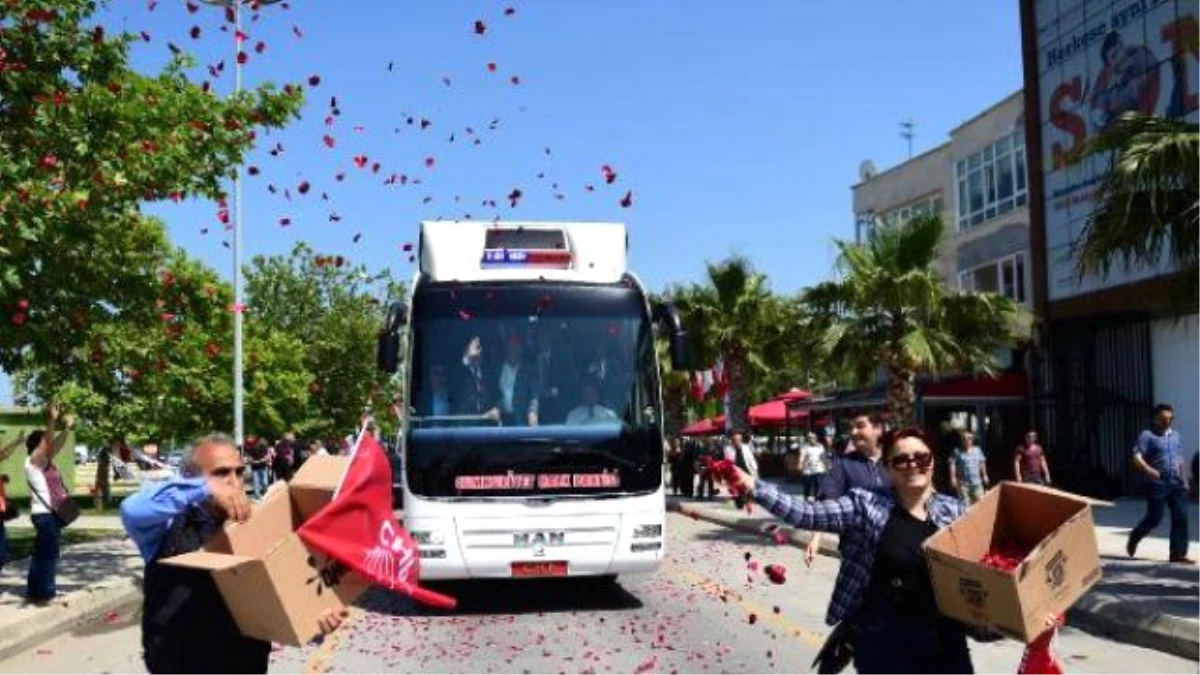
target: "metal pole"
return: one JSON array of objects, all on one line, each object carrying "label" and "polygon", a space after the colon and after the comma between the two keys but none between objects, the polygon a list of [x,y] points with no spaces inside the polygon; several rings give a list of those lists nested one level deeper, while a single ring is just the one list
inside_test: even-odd
[{"label": "metal pole", "polygon": [[[234,404],[234,440],[239,449],[243,448],[244,434],[244,382],[243,359],[243,294],[241,273],[242,229],[242,167],[240,162],[235,168],[234,183],[233,281],[234,287]],[[236,0],[233,4],[235,22],[235,58],[235,97],[241,93],[242,81],[242,64],[238,56],[241,49],[241,2]]]}]

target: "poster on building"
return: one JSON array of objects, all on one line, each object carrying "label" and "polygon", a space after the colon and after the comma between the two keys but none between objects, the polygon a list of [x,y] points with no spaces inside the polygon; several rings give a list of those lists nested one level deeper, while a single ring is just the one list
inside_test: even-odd
[{"label": "poster on building", "polygon": [[1116,263],[1106,278],[1077,278],[1073,250],[1093,209],[1096,189],[1109,164],[1109,157],[1080,157],[1076,151],[1093,135],[1111,125],[1126,111],[1197,121],[1198,38],[1200,33],[1195,0],[1035,0],[1039,80],[1038,102],[1042,127],[1042,161],[1045,183],[1045,235],[1048,299],[1055,301],[1171,272],[1167,259],[1154,266],[1131,268]]}]

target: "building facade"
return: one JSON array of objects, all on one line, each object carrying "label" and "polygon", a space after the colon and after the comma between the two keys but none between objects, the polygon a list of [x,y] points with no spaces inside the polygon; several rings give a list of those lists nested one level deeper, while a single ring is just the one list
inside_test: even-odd
[{"label": "building facade", "polygon": [[1165,300],[1177,274],[1165,257],[1156,264],[1132,267],[1118,264],[1106,275],[1080,278],[1075,272],[1075,247],[1093,209],[1095,189],[1111,158],[1078,156],[1077,149],[1126,111],[1197,121],[1198,32],[1197,3],[1193,0],[1020,0],[1025,92],[1026,145],[1029,149],[1030,261],[1034,301],[1041,324],[1030,368],[1034,383],[1033,416],[1044,431],[1059,476],[1071,476],[1080,482],[1075,488],[1096,493],[1134,492],[1141,483],[1130,467],[1130,450],[1139,431],[1149,424],[1152,404],[1166,401],[1176,409],[1176,426],[1190,455],[1200,443],[1200,345],[1195,308],[1181,314]]},{"label": "building facade", "polygon": [[[855,237],[857,242],[863,242],[878,228],[897,224],[917,215],[932,213],[939,215],[946,224],[952,223],[950,167],[950,143],[945,143],[880,173],[869,160],[862,163],[859,173],[860,182],[851,187],[855,220]],[[944,242],[938,264],[939,270],[948,283],[955,278],[952,238],[949,234]]]}]

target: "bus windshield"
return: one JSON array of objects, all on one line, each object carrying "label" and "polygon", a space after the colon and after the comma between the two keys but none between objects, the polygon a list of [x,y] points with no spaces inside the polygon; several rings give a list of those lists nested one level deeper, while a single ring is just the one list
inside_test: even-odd
[{"label": "bus windshield", "polygon": [[662,453],[656,364],[651,326],[642,293],[627,285],[579,285],[523,282],[519,284],[427,284],[418,288],[413,297],[412,357],[406,466],[410,491],[427,496],[624,493],[656,489],[661,482]]}]

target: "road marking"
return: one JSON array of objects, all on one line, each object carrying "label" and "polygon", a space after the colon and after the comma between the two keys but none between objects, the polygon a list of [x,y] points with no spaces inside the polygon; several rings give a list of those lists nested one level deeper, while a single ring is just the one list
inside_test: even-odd
[{"label": "road marking", "polygon": [[746,599],[742,593],[733,590],[717,581],[686,569],[679,565],[678,570],[685,581],[694,584],[703,589],[710,589],[725,596],[748,612],[756,614],[760,622],[769,621],[779,624],[788,635],[797,638],[807,646],[816,649],[820,648],[824,642],[826,635],[812,631],[781,613],[777,614],[771,609],[765,609],[757,604]]},{"label": "road marking", "polygon": [[316,675],[327,671],[327,662],[339,646],[343,635],[348,631],[351,625],[363,612],[359,609],[351,606],[350,614],[337,631],[327,636],[323,642],[313,653],[307,661],[304,672],[308,675]]}]

